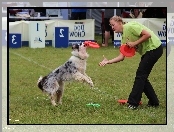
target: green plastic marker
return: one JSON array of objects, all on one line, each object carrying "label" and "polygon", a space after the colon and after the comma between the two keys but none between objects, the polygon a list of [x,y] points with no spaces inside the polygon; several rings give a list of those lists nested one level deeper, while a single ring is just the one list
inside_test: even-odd
[{"label": "green plastic marker", "polygon": [[100,104],[96,104],[90,103],[85,105],[87,105],[87,106],[100,107]]}]

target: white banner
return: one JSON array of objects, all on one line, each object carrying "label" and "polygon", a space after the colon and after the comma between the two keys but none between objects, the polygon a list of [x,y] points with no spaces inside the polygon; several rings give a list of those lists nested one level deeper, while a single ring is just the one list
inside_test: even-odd
[{"label": "white banner", "polygon": [[43,21],[31,21],[29,24],[29,44],[30,48],[44,48],[45,46],[45,22]]},{"label": "white banner", "polygon": [[96,21],[93,19],[88,19],[84,20],[58,20],[56,26],[59,27],[69,27],[69,41],[70,43],[74,42],[78,42],[86,40],[94,40],[95,28],[94,29],[95,25],[94,22]]},{"label": "white banner", "polygon": [[[23,26],[22,28],[22,22],[21,21],[17,21],[19,22],[9,23],[9,30],[8,39],[9,41],[8,46],[11,48],[21,48],[22,46],[22,36],[21,38],[22,34],[22,30]],[[7,35],[6,33],[5,39],[7,42]]]},{"label": "white banner", "polygon": [[159,37],[162,42],[162,45],[166,45],[166,30],[167,32],[166,23],[166,19],[149,19],[148,22],[148,26],[155,34],[156,35]]},{"label": "white banner", "polygon": [[22,41],[29,41],[29,22],[31,21],[23,21],[22,25],[23,23],[22,27],[23,25],[22,33],[23,31],[22,37]]},{"label": "white banner", "polygon": [[22,24],[22,22],[20,21],[16,22],[9,23],[9,33],[16,33],[23,34],[22,29],[23,29]]},{"label": "white banner", "polygon": [[[48,20],[44,21],[45,23],[45,44],[51,46],[52,45],[53,33],[56,22],[55,20]],[[23,34],[22,37],[22,41],[28,42],[29,40],[29,25],[30,21],[23,21],[23,32],[22,30]],[[27,45],[26,43],[25,45]]]},{"label": "white banner", "polygon": [[52,46],[52,41],[54,37],[54,30],[56,25],[56,21],[54,20],[48,20],[46,21],[45,22],[45,40],[46,40],[45,44],[51,46]]}]

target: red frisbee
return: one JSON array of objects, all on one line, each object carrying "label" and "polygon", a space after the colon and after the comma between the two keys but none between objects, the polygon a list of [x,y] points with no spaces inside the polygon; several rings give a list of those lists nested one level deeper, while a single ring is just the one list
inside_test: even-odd
[{"label": "red frisbee", "polygon": [[[127,103],[128,100],[118,100],[118,103],[123,104]],[[142,103],[140,100],[139,104],[141,105]]]},{"label": "red frisbee", "polygon": [[135,52],[135,48],[132,48],[125,44],[123,44],[122,46],[121,44],[120,51],[124,56],[129,57],[130,57],[134,56],[136,51]]},{"label": "red frisbee", "polygon": [[127,103],[127,100],[118,100],[118,103],[123,104]]},{"label": "red frisbee", "polygon": [[98,43],[89,41],[85,41],[84,44],[86,44],[86,46],[93,48],[99,48],[100,47]]}]

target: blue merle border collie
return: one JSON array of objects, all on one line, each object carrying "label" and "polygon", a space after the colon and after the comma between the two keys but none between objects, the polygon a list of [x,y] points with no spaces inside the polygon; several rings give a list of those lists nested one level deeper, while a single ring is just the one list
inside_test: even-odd
[{"label": "blue merle border collie", "polygon": [[73,44],[72,47],[72,55],[66,63],[65,61],[65,63],[54,70],[46,76],[42,77],[41,75],[40,78],[38,80],[37,84],[38,86],[41,90],[49,95],[50,95],[51,103],[53,106],[57,106],[57,102],[59,104],[62,104],[62,99],[64,88],[64,82],[67,81],[75,80],[77,81],[84,82],[88,83],[92,88],[94,86],[93,83],[93,82],[89,76],[85,73],[86,69],[86,63],[87,59],[89,56],[87,52],[86,51],[87,46],[83,43],[79,43],[81,44]]}]

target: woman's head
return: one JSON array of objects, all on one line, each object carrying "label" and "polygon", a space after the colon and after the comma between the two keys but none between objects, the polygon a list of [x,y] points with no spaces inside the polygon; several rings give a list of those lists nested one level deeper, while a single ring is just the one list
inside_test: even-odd
[{"label": "woman's head", "polygon": [[133,9],[133,14],[136,16],[134,17],[138,17],[139,13],[139,9]]},{"label": "woman's head", "polygon": [[123,21],[121,17],[117,16],[112,16],[114,17],[110,18],[110,26],[113,28],[111,29],[117,33],[119,33],[123,31]]}]

